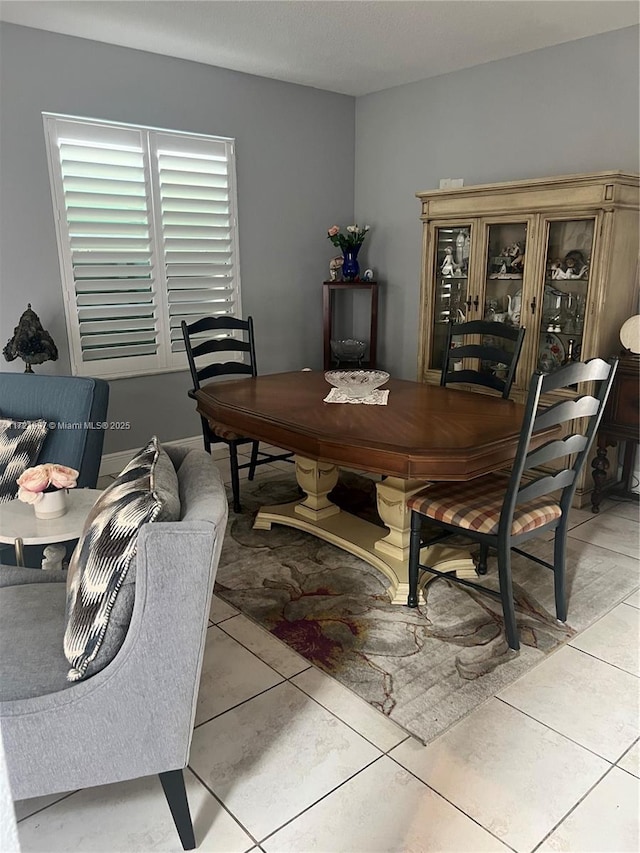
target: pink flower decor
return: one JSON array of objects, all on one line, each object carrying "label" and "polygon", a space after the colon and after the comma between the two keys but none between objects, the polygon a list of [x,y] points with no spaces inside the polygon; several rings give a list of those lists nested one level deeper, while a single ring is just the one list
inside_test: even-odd
[{"label": "pink flower decor", "polygon": [[347,235],[342,234],[339,226],[334,225],[327,230],[327,237],[333,245],[343,250],[359,246],[363,243],[367,233],[370,229],[369,224],[362,227],[355,224],[346,227]]},{"label": "pink flower decor", "polygon": [[76,487],[77,483],[78,471],[67,466],[47,463],[26,469],[16,481],[19,487],[18,499],[29,504],[34,504],[41,500],[43,493],[53,491],[57,489],[67,489]]},{"label": "pink flower decor", "polygon": [[52,464],[50,474],[50,484],[59,489],[67,489],[76,487],[77,483],[78,471],[67,466],[56,464]]}]

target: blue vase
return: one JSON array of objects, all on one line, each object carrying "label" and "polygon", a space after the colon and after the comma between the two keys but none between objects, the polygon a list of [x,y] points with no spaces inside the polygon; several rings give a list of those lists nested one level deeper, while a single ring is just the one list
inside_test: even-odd
[{"label": "blue vase", "polygon": [[360,245],[343,249],[343,257],[342,276],[344,281],[354,281],[358,279],[360,270],[357,258],[360,249]]}]

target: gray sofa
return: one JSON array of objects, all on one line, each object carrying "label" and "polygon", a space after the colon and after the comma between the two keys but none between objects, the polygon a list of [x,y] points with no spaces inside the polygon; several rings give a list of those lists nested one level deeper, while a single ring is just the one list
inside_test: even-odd
[{"label": "gray sofa", "polygon": [[22,799],[159,774],[184,848],[192,849],[195,845],[182,772],[188,761],[213,586],[227,521],[228,507],[223,484],[212,458],[204,451],[167,447],[167,451],[177,471],[182,515],[178,522],[144,524],[138,533],[137,554],[129,572],[135,572],[135,595],[131,621],[122,646],[111,663],[90,678],[72,684],[65,679],[69,665],[63,654],[66,585],[64,572],[47,572],[0,566],[0,723],[13,799]]}]

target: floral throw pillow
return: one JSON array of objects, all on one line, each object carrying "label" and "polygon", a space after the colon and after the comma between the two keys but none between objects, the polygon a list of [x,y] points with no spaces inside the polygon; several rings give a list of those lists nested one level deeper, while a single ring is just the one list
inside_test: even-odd
[{"label": "floral throw pillow", "polygon": [[17,479],[25,470],[36,462],[46,438],[48,430],[47,422],[43,420],[26,421],[0,418],[0,504],[15,499],[18,493]]},{"label": "floral throw pillow", "polygon": [[[114,620],[120,636],[115,644],[112,637],[107,638],[113,609],[136,552],[138,531],[142,524],[159,520],[177,520],[179,513],[177,475],[156,437],[136,455],[117,478],[100,496],[87,517],[82,534],[70,560],[67,584],[67,623],[64,638],[64,653],[71,666],[67,676],[68,681],[78,681],[104,668],[115,655],[128,626],[120,632],[121,615]],[[166,500],[160,481],[167,462],[175,479],[176,504]]]}]

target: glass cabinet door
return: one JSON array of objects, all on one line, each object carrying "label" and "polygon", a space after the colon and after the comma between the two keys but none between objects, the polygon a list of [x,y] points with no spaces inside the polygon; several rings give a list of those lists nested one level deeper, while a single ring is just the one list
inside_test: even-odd
[{"label": "glass cabinet door", "polygon": [[441,370],[448,323],[463,321],[467,315],[469,302],[468,287],[469,260],[471,252],[471,225],[435,228],[436,249],[435,254],[435,268],[433,278],[435,282],[433,329],[429,368]]},{"label": "glass cabinet door", "polygon": [[486,276],[483,317],[487,320],[502,322],[519,327],[522,302],[522,285],[526,259],[527,222],[523,223],[502,223],[488,225]]},{"label": "glass cabinet door", "polygon": [[549,372],[570,361],[579,359],[581,355],[592,249],[595,231],[595,218],[586,219],[549,221],[548,225],[543,296],[539,312],[537,369]]},{"label": "glass cabinet door", "polygon": [[[482,309],[479,318],[516,327],[521,326],[523,280],[527,258],[527,222],[500,222],[487,225],[487,251]],[[484,362],[480,365],[479,370],[493,373],[504,379],[508,370],[507,365],[497,362]],[[514,346],[513,342],[502,339],[494,341],[485,336],[482,342],[491,346],[494,342],[507,351],[512,351]]]}]

